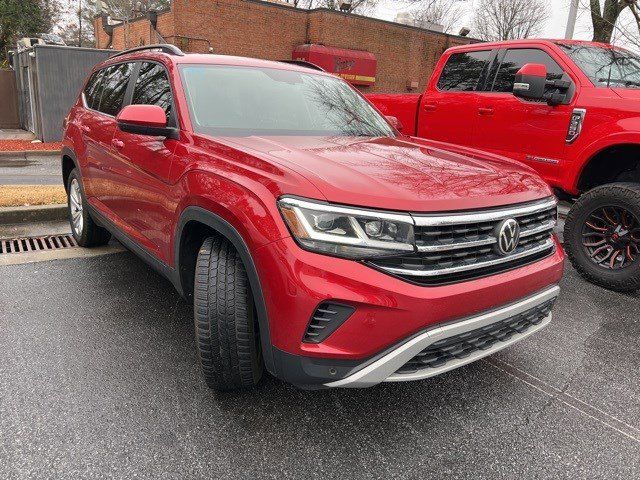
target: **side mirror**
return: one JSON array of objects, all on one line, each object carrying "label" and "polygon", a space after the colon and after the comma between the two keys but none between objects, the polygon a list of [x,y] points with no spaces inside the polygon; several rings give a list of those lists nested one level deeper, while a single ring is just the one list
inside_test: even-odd
[{"label": "side mirror", "polygon": [[125,132],[142,135],[155,136],[162,136],[170,138],[176,138],[178,131],[174,128],[167,127],[167,122],[166,115],[163,109],[156,105],[128,105],[121,110],[116,119],[119,129]]},{"label": "side mirror", "polygon": [[386,119],[397,131],[402,132],[403,128],[402,124],[398,118],[394,116],[385,116]]},{"label": "side mirror", "polygon": [[530,63],[525,65],[516,73],[513,91],[515,96],[528,100],[542,100],[545,93],[547,70],[544,64],[538,64]]}]

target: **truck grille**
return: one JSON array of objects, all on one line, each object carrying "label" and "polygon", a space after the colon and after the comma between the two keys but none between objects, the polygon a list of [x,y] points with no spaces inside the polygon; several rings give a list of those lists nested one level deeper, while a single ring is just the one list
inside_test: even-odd
[{"label": "truck grille", "polygon": [[555,302],[555,298],[517,315],[481,328],[440,340],[423,350],[397,370],[396,374],[407,374],[430,368],[438,368],[442,367],[452,360],[463,359],[477,351],[490,349],[497,343],[507,341],[517,335],[522,335],[534,325],[538,325],[549,315]]},{"label": "truck grille", "polygon": [[[471,212],[456,213],[448,215],[414,215],[415,222],[416,252],[371,261],[370,265],[406,280],[423,285],[440,285],[468,280],[498,273],[522,266],[541,259],[551,254],[556,249],[552,236],[556,222],[557,208],[555,198],[550,198],[541,201],[504,208]],[[511,253],[501,253],[498,248],[498,231],[506,219],[516,219],[520,229],[520,238],[516,248]]]}]

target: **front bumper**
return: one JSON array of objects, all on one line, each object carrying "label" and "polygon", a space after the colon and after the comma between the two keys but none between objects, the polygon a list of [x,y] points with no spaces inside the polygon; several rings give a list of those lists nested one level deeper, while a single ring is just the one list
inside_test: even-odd
[{"label": "front bumper", "polygon": [[[396,371],[391,367],[403,362],[389,363],[390,359],[397,356],[405,361],[409,354],[393,353],[397,348],[407,349],[417,341],[411,353],[425,348],[430,342],[453,334],[450,325],[481,325],[469,320],[502,310],[549,289],[560,282],[564,264],[563,248],[558,244],[551,255],[534,263],[512,270],[473,280],[447,285],[427,287],[413,284],[378,271],[361,263],[312,253],[300,249],[290,237],[265,245],[253,253],[263,291],[270,329],[270,336],[274,363],[269,371],[279,378],[304,388],[323,388],[334,386],[358,386],[371,385],[387,379]],[[305,343],[303,339],[311,318],[318,306],[327,301],[347,305],[355,309],[353,314],[321,343]],[[387,368],[376,373],[376,379],[366,378],[364,385],[356,381],[375,362],[388,364]],[[413,377],[427,378],[426,371]],[[531,332],[539,329],[537,324],[531,328]],[[473,353],[472,358],[479,358],[480,353]],[[497,351],[500,342],[490,350]],[[429,332],[419,340],[415,339]]]},{"label": "front bumper", "polygon": [[503,341],[498,341],[485,349],[479,349],[467,355],[463,358],[453,358],[440,366],[422,369],[412,373],[398,373],[399,369],[421,352],[437,342],[453,337],[462,335],[517,316],[521,314],[553,301],[558,297],[560,290],[558,286],[554,286],[539,293],[507,306],[466,319],[445,325],[435,327],[421,333],[389,351],[354,373],[338,381],[326,383],[326,387],[350,387],[355,388],[372,386],[382,382],[410,381],[428,378],[457,368],[492,354],[509,346],[544,328],[551,320],[552,316],[550,312],[538,322],[521,333],[516,334]]}]

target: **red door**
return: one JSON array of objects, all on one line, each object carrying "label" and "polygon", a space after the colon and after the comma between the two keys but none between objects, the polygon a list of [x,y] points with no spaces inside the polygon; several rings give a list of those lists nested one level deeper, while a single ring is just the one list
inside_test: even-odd
[{"label": "red door", "polygon": [[426,94],[422,96],[418,114],[420,119],[418,127],[417,136],[444,142],[470,146],[477,121],[477,112],[479,97],[478,90],[483,82],[487,72],[492,54],[491,50],[476,50],[467,52],[455,53],[449,56],[439,76],[434,74]]},{"label": "red door", "polygon": [[103,71],[103,77],[97,97],[91,100],[91,108],[86,111],[81,125],[87,146],[86,157],[86,168],[83,174],[86,194],[94,205],[110,218],[113,214],[111,202],[117,190],[118,174],[116,167],[116,149],[113,143],[116,127],[115,117],[123,106],[134,63],[120,63],[106,67]]},{"label": "red door", "polygon": [[[117,129],[113,141],[116,151],[116,160],[118,173],[117,192],[111,199],[110,208],[123,222],[128,233],[146,248],[164,261],[168,260],[168,248],[172,236],[171,223],[176,207],[173,201],[173,186],[169,181],[169,177],[174,150],[178,142],[172,139],[128,133]],[[151,104],[161,106],[167,115],[168,125],[176,127],[177,123],[173,105],[173,97],[168,75],[161,64],[152,62],[142,62],[133,89],[131,104]]]},{"label": "red door", "polygon": [[539,48],[518,48],[500,52],[500,65],[486,92],[481,93],[476,116],[478,120],[473,143],[477,148],[509,157],[525,163],[533,167],[547,180],[557,179],[560,163],[565,155],[565,142],[573,107],[571,98],[564,105],[550,106],[543,102],[529,102],[514,96],[512,92],[516,72],[526,63],[545,64],[548,74],[548,79],[571,78],[554,58],[550,54]]}]

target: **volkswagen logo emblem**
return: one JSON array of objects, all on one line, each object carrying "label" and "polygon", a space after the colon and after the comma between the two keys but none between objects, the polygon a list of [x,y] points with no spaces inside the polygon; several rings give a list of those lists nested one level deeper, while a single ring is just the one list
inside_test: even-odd
[{"label": "volkswagen logo emblem", "polygon": [[520,237],[520,227],[518,223],[515,219],[506,219],[497,226],[497,251],[502,255],[507,255],[513,252],[518,245]]}]

